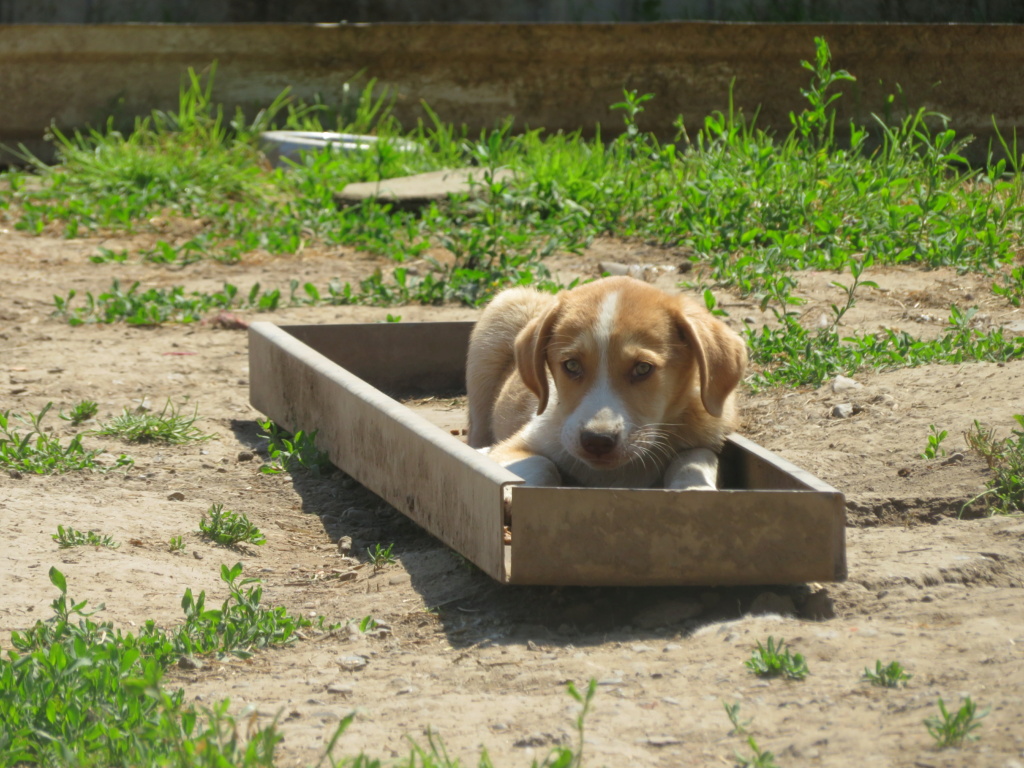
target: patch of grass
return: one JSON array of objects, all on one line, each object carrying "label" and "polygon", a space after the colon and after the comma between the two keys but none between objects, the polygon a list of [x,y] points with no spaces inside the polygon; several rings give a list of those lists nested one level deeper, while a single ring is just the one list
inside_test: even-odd
[{"label": "patch of grass", "polygon": [[[130,467],[134,461],[122,453],[111,466],[99,464],[96,459],[105,452],[101,449],[86,450],[82,444],[82,435],[75,435],[66,446],[62,446],[58,437],[44,430],[41,425],[45,416],[52,409],[53,403],[47,403],[38,414],[23,416],[0,410],[0,468],[35,474],[59,474],[72,471],[87,470],[105,471],[117,467]],[[19,421],[28,429],[18,429],[14,421]]]},{"label": "patch of grass", "polygon": [[[136,637],[94,617],[104,606],[89,611],[86,601],[77,602],[68,598],[66,578],[56,567],[49,570],[50,581],[60,592],[51,604],[53,615],[25,632],[13,631],[7,657],[0,657],[0,741],[3,765],[93,765],[116,766],[158,765],[170,768],[219,767],[251,768],[275,766],[275,749],[282,739],[275,720],[262,727],[254,719],[241,724],[230,715],[227,699],[202,709],[186,702],[184,690],[170,691],[164,687],[164,671],[182,658],[234,656],[247,659],[256,649],[295,642],[298,629],[312,627],[310,621],[289,616],[283,608],[264,608],[258,580],[242,578],[242,564],[221,567],[221,577],[230,594],[219,609],[206,607],[204,591],[195,599],[189,589],[181,600],[186,622],[173,630],[162,630],[149,621]],[[582,764],[584,723],[597,688],[593,679],[583,693],[570,684],[567,690],[581,707],[575,724],[579,739],[575,749],[557,746],[537,767],[577,768]],[[462,764],[450,757],[439,738],[429,731],[427,748],[413,743],[408,757],[392,764],[405,768],[454,768]],[[347,759],[334,757],[338,740],[356,718],[354,712],[342,718],[318,764],[375,766],[381,763],[363,754]],[[492,765],[484,752],[479,765]]]},{"label": "patch of grass", "polygon": [[1013,417],[1021,429],[1012,429],[1010,435],[1004,438],[997,438],[993,429],[982,426],[977,420],[965,435],[968,446],[984,458],[994,476],[987,484],[987,490],[965,504],[963,509],[982,499],[988,501],[991,514],[1012,514],[1024,512],[1024,415],[1017,414]]},{"label": "patch of grass", "polygon": [[236,546],[243,543],[261,546],[266,543],[265,537],[258,527],[253,524],[245,514],[239,514],[230,510],[224,510],[222,504],[215,503],[202,515],[199,525],[200,532],[207,538],[217,543],[228,546]]},{"label": "patch of grass", "polygon": [[221,291],[211,294],[195,292],[186,294],[184,286],[174,286],[168,289],[151,288],[140,292],[140,283],[136,281],[125,291],[119,281],[115,279],[109,289],[95,296],[90,292],[86,293],[84,306],[73,306],[78,292],[71,290],[65,297],[54,295],[55,316],[62,317],[72,326],[93,323],[109,324],[119,322],[139,326],[153,326],[165,323],[198,323],[214,311],[241,308],[263,312],[277,310],[282,295],[278,289],[262,292],[259,283],[254,284],[247,295],[240,294],[236,286],[225,282]]},{"label": "patch of grass", "polygon": [[61,548],[69,548],[79,546],[100,546],[112,549],[120,548],[120,543],[113,540],[112,536],[99,534],[93,531],[83,532],[77,530],[70,526],[66,528],[59,524],[57,533],[50,537],[57,542]]},{"label": "patch of grass", "polygon": [[87,603],[68,599],[66,578],[55,568],[50,568],[50,580],[61,594],[50,604],[54,615],[25,632],[11,632],[12,649],[0,661],[0,739],[5,764],[81,764],[85,755],[91,765],[242,766],[272,766],[273,752],[281,737],[274,725],[240,729],[227,713],[227,700],[202,710],[185,703],[184,691],[168,692],[162,686],[164,669],[184,656],[231,654],[245,658],[256,648],[295,641],[297,629],[309,623],[289,616],[283,608],[268,609],[260,605],[261,592],[254,579],[240,579],[241,564],[220,569],[231,594],[218,611],[205,608],[205,592],[194,600],[189,590],[182,601],[187,621],[172,631],[161,630],[149,621],[137,636],[92,618],[103,606],[87,611]]},{"label": "patch of grass", "polygon": [[938,698],[939,715],[927,718],[924,723],[929,733],[933,738],[940,749],[962,746],[965,740],[975,740],[979,737],[973,733],[980,727],[980,720],[988,714],[988,710],[979,714],[976,710],[976,705],[968,695],[959,709],[955,713],[948,711],[942,698]]},{"label": "patch of grass", "polygon": [[898,661],[893,661],[884,666],[880,660],[876,660],[875,669],[865,668],[862,676],[862,680],[878,687],[897,688],[905,685],[913,676],[907,673]]},{"label": "patch of grass", "polygon": [[791,655],[789,649],[784,649],[785,642],[781,639],[776,643],[773,637],[769,636],[766,645],[762,645],[759,640],[751,658],[744,662],[745,666],[755,674],[761,677],[775,677],[782,676],[792,680],[803,680],[810,673],[804,657],[800,654]]},{"label": "patch of grass", "polygon": [[94,417],[98,412],[98,404],[90,400],[84,400],[75,404],[67,415],[62,412],[58,414],[60,418],[70,422],[75,426]]},{"label": "patch of grass", "polygon": [[170,539],[168,547],[170,552],[175,553],[182,552],[186,549],[182,535],[177,535]]},{"label": "patch of grass", "polygon": [[168,398],[162,411],[158,413],[140,408],[132,411],[125,407],[122,414],[108,422],[103,423],[95,430],[95,434],[117,437],[127,442],[142,443],[155,442],[171,444],[180,444],[205,441],[213,438],[213,434],[203,434],[194,424],[197,418],[197,407],[191,416],[181,414]]},{"label": "patch of grass", "polygon": [[275,474],[285,472],[293,472],[300,469],[319,475],[329,472],[333,467],[327,453],[316,447],[316,439],[317,431],[310,432],[298,431],[293,435],[282,429],[270,420],[257,422],[262,432],[261,437],[267,440],[267,450],[269,461],[260,467],[260,472],[267,474]]},{"label": "patch of grass", "polygon": [[367,553],[375,572],[380,570],[386,566],[396,562],[396,558],[393,553],[394,544],[392,543],[385,547],[379,542],[372,548],[367,548]]}]

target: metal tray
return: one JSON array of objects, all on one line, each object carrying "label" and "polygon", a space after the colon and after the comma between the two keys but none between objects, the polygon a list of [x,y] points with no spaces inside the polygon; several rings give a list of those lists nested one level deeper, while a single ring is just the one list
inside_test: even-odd
[{"label": "metal tray", "polygon": [[[469,447],[458,435],[465,418],[461,411],[438,406],[465,392],[464,365],[472,322],[283,326],[258,321],[249,330],[250,398],[252,405],[287,430],[318,430],[317,442],[337,466],[499,581],[515,584],[558,585],[709,585],[778,584],[842,580],[846,577],[844,496],[837,490],[738,434],[730,436],[722,455],[718,492],[653,489],[549,488],[525,487],[520,478]],[[513,522],[512,544],[503,544],[503,519],[507,508]]]}]

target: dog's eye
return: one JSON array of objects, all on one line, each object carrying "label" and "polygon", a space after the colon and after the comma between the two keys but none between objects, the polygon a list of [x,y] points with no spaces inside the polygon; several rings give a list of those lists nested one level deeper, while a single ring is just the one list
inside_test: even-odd
[{"label": "dog's eye", "polygon": [[653,365],[646,362],[639,362],[634,367],[632,373],[634,379],[641,379],[649,375],[653,370]]},{"label": "dog's eye", "polygon": [[563,367],[568,374],[574,377],[579,376],[582,372],[582,365],[578,360],[570,359],[563,362]]}]

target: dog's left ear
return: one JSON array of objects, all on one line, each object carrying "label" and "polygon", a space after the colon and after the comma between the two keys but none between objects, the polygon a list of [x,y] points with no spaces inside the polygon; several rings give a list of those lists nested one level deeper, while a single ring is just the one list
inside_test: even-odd
[{"label": "dog's left ear", "polygon": [[519,373],[527,388],[537,396],[539,401],[537,415],[541,414],[546,408],[549,397],[549,388],[546,361],[547,347],[550,341],[552,330],[559,313],[560,305],[556,302],[542,315],[530,321],[517,335],[514,346],[515,361]]},{"label": "dog's left ear", "polygon": [[676,323],[681,338],[690,345],[698,364],[701,388],[701,399],[706,411],[714,417],[721,416],[726,401],[743,376],[747,361],[747,352],[745,344],[737,334],[703,308],[683,299],[680,303],[676,316]]}]

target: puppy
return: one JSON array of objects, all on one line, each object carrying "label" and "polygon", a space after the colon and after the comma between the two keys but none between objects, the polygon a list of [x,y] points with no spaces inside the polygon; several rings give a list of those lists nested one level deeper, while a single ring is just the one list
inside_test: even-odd
[{"label": "puppy", "polygon": [[740,337],[695,302],[629,277],[609,277],[551,296],[524,287],[503,291],[486,307],[471,336],[467,364],[469,422],[468,441],[532,485],[578,485],[595,487],[715,489],[717,476],[717,452],[737,422],[733,392],[744,374],[747,352]]}]

